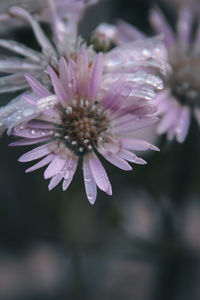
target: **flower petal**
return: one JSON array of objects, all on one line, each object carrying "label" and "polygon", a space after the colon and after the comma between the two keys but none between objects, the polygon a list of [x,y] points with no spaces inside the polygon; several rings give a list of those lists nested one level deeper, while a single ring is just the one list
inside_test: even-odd
[{"label": "flower petal", "polygon": [[43,98],[44,97],[50,96],[51,94],[40,82],[31,75],[30,74],[26,74],[25,77],[27,81],[31,87],[33,91],[41,97]]},{"label": "flower petal", "polygon": [[[68,165],[68,170],[67,172],[64,177],[63,183],[62,187],[64,192],[67,189],[71,182],[73,178],[74,174],[75,173],[78,161],[78,158],[73,158],[71,161],[70,165],[70,169],[69,171],[69,167]],[[65,176],[67,175],[68,173],[68,176]]]},{"label": "flower petal", "polygon": [[87,96],[89,101],[90,99],[90,102],[94,102],[96,100],[98,91],[99,90],[100,82],[102,77],[103,67],[103,54],[101,53],[99,53],[96,57],[91,69],[89,76],[87,91]]},{"label": "flower petal", "polygon": [[95,181],[93,176],[92,173],[89,163],[88,157],[86,155],[83,160],[83,170],[84,180],[85,188],[87,196],[88,199],[91,204],[95,204],[94,203],[96,199],[97,193],[97,189]]},{"label": "flower petal", "polygon": [[31,167],[29,168],[25,171],[26,173],[34,171],[40,168],[41,168],[49,163],[54,159],[55,155],[51,154],[50,154],[44,158],[40,161]]},{"label": "flower petal", "polygon": [[56,142],[52,142],[38,147],[30,151],[29,151],[21,156],[18,160],[18,161],[22,162],[26,162],[30,161],[35,160],[44,156],[52,152],[57,148],[57,144]]},{"label": "flower petal", "polygon": [[63,107],[66,107],[67,105],[68,96],[60,80],[55,72],[52,67],[48,66],[47,70],[52,82],[53,87],[55,92]]},{"label": "flower petal", "polygon": [[181,111],[177,125],[175,132],[178,142],[182,143],[182,141],[183,143],[188,132],[188,130],[190,123],[191,118],[190,115],[190,109],[188,107],[184,106]]},{"label": "flower petal", "polygon": [[94,153],[89,157],[89,164],[95,181],[98,187],[109,195],[112,195],[112,188],[105,170],[102,165],[100,161]]},{"label": "flower petal", "polygon": [[47,179],[52,177],[56,175],[61,171],[64,166],[66,162],[66,159],[62,159],[60,156],[60,153],[56,155],[55,158],[54,158],[46,169],[44,173],[44,178]]},{"label": "flower petal", "polygon": [[160,10],[156,9],[157,10],[152,10],[150,14],[150,20],[152,25],[157,33],[164,34],[164,40],[167,46],[169,46],[175,43],[175,37],[173,32],[170,26],[166,20],[164,16]]},{"label": "flower petal", "polygon": [[99,149],[99,151],[104,158],[114,165],[123,170],[128,171],[132,170],[132,167],[122,158],[115,154],[110,151],[100,151]]}]

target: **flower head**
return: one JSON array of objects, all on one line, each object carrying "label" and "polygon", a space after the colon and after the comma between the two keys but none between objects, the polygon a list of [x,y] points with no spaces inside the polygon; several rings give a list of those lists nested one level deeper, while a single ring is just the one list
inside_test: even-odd
[{"label": "flower head", "polygon": [[39,162],[29,168],[27,172],[33,171],[48,164],[44,174],[45,179],[51,178],[49,186],[50,191],[62,180],[62,190],[66,190],[72,180],[79,160],[83,161],[83,173],[86,192],[88,200],[93,204],[96,198],[97,187],[110,195],[112,194],[111,185],[105,170],[97,156],[97,152],[114,165],[124,170],[128,171],[132,169],[128,162],[133,162],[139,164],[145,164],[144,160],[136,156],[132,151],[137,150],[157,149],[156,147],[144,141],[127,137],[126,134],[151,125],[157,121],[157,117],[151,115],[157,110],[154,105],[142,98],[135,95],[131,84],[125,80],[123,76],[115,81],[106,89],[103,83],[103,56],[100,52],[95,58],[92,64],[88,62],[88,55],[86,47],[82,47],[77,56],[72,59],[60,58],[58,67],[56,71],[49,65],[48,72],[55,93],[53,94],[30,75],[25,76],[32,89],[32,93],[24,95],[24,100],[27,104],[22,112],[24,116],[19,124],[12,129],[11,133],[15,136],[23,138],[10,145],[16,146],[38,144],[42,144],[21,156],[19,161],[27,162],[42,158]]},{"label": "flower head", "polygon": [[[152,10],[150,17],[151,24],[157,33],[164,34],[164,42],[168,50],[168,59],[171,69],[163,79],[165,89],[158,94],[156,101],[158,105],[158,110],[157,114],[162,116],[157,128],[159,134],[166,133],[169,140],[176,138],[178,142],[183,142],[185,139],[188,132],[192,114],[200,125],[200,81],[199,77],[200,69],[200,28],[197,28],[195,35],[192,33],[193,19],[193,12],[191,8],[182,5],[179,10],[179,14],[175,34],[160,10]],[[114,41],[118,44],[123,44],[133,40],[144,40],[147,36],[134,27],[122,21],[120,21],[115,29]]]},{"label": "flower head", "polygon": [[[10,57],[0,61],[0,68],[1,72],[10,74],[0,78],[0,93],[24,90],[30,89],[28,83],[25,79],[25,74],[28,72],[48,88],[51,89],[52,84],[46,70],[49,65],[58,72],[59,66],[59,60],[62,55],[68,60],[77,56],[81,48],[85,43],[82,38],[69,34],[64,35],[62,40],[54,45],[51,41],[45,34],[37,20],[31,14],[21,7],[13,7],[10,11],[19,18],[25,19],[31,26],[38,42],[41,47],[41,51],[36,51],[26,46],[15,41],[0,39],[0,46],[10,50],[21,56],[12,58]],[[155,94],[154,89],[162,89],[162,80],[158,77],[145,72],[145,68],[150,66],[156,68],[160,68],[164,70],[166,67],[166,50],[160,38],[156,37],[150,39],[146,39],[142,41],[130,43],[115,48],[105,54],[103,64],[103,74],[104,90],[108,89],[109,85],[123,75],[125,80],[132,84],[135,88],[135,94],[148,100],[155,98]],[[7,129],[9,134],[11,129],[19,123],[24,116],[20,116],[28,104],[23,99],[20,95],[17,98],[10,102],[7,106],[0,108],[0,133]],[[87,48],[88,54],[88,60],[91,65],[94,60],[95,52],[91,46]]]},{"label": "flower head", "polygon": [[200,29],[197,29],[194,35],[192,35],[193,13],[189,7],[181,7],[179,11],[179,15],[176,27],[177,34],[176,36],[160,11],[153,11],[151,15],[151,21],[157,31],[165,33],[165,43],[168,48],[169,60],[172,69],[171,71],[164,80],[166,89],[158,95],[157,101],[158,107],[158,112],[162,117],[162,118],[158,127],[159,134],[166,133],[169,140],[176,138],[178,142],[183,142],[188,132],[192,113],[200,125],[200,76]]}]

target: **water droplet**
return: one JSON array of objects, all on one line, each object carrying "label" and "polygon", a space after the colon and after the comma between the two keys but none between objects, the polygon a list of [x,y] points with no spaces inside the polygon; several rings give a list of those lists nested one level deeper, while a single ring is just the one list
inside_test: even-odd
[{"label": "water droplet", "polygon": [[26,108],[25,108],[22,113],[24,117],[27,117],[32,115],[32,113],[33,115],[35,111],[34,108],[30,107]]},{"label": "water droplet", "polygon": [[46,134],[46,132],[44,131],[40,131],[41,135],[45,136]]},{"label": "water droplet", "polygon": [[33,134],[34,136],[36,132],[33,128],[31,131],[32,136]]},{"label": "water droplet", "polygon": [[88,200],[93,200],[93,196],[90,194],[86,195],[88,196]]},{"label": "water droplet", "polygon": [[85,176],[85,181],[87,182],[91,182],[91,180],[89,176]]}]

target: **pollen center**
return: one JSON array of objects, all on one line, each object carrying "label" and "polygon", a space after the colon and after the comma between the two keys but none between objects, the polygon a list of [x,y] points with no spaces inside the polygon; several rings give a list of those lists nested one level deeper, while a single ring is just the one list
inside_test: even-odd
[{"label": "pollen center", "polygon": [[166,86],[168,86],[172,92],[172,94],[181,104],[185,105],[196,106],[196,105],[200,106],[200,52],[196,50],[191,47],[176,46],[176,48],[171,49],[169,52],[169,61],[172,67],[172,73],[167,79]]},{"label": "pollen center", "polygon": [[57,127],[54,134],[55,138],[61,141],[77,155],[82,155],[87,153],[93,150],[97,146],[99,141],[102,140],[102,133],[108,129],[108,119],[104,110],[100,107],[99,103],[91,104],[86,100],[81,99],[80,101],[76,100],[73,100],[72,105],[68,106],[65,111],[62,112],[62,124]]}]

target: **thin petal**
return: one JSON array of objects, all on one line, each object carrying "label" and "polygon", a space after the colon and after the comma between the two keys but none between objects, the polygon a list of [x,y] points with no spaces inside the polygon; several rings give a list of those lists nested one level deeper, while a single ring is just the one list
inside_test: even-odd
[{"label": "thin petal", "polygon": [[149,126],[155,124],[160,119],[156,117],[147,117],[149,116],[140,119],[136,119],[134,117],[131,121],[131,119],[128,121],[124,122],[124,124],[120,124],[115,128],[115,132],[119,134],[122,134],[135,131]]},{"label": "thin petal", "polygon": [[127,42],[136,40],[145,38],[145,34],[140,31],[136,28],[128,23],[122,20],[119,20],[117,24],[117,32],[118,34],[117,39],[119,43],[120,44],[127,43]]},{"label": "thin petal", "polygon": [[119,140],[121,140],[122,146],[123,147],[130,150],[143,151],[150,149],[152,150],[159,151],[159,149],[155,146],[145,141],[138,139],[131,138],[127,137],[123,137]]},{"label": "thin petal", "polygon": [[51,130],[39,129],[35,129],[29,128],[21,129],[17,130],[16,128],[12,130],[12,135],[31,139],[46,137],[48,136],[48,137],[52,135],[52,131]]},{"label": "thin petal", "polygon": [[190,109],[186,106],[182,108],[177,125],[175,132],[178,142],[182,143],[182,141],[183,143],[188,132],[188,130],[190,123],[191,118],[190,115]]},{"label": "thin petal", "polygon": [[63,175],[61,174],[57,174],[59,175],[54,175],[56,176],[52,177],[48,186],[49,191],[50,191],[58,185],[63,178]]},{"label": "thin petal", "polygon": [[100,82],[102,77],[103,67],[103,54],[101,53],[99,53],[96,57],[91,69],[88,82],[87,94],[88,98],[91,102],[94,102],[97,97],[98,89],[99,91]]},{"label": "thin petal", "polygon": [[39,143],[44,142],[49,140],[49,137],[43,137],[45,138],[31,139],[21,139],[17,141],[10,143],[9,146],[19,146],[30,145]]},{"label": "thin petal", "polygon": [[157,10],[152,10],[150,14],[150,20],[152,25],[157,33],[164,34],[164,40],[167,46],[169,46],[175,43],[175,36],[170,26],[166,20],[164,16],[160,10],[156,9]]},{"label": "thin petal", "polygon": [[[75,173],[78,161],[78,158],[73,158],[75,159],[72,159],[70,166],[70,170],[67,171],[68,176],[66,178],[66,174],[64,177],[63,184],[62,187],[64,192],[67,189],[71,182],[73,178],[74,174]],[[69,170],[69,165],[68,168]]]},{"label": "thin petal", "polygon": [[44,166],[51,162],[55,156],[56,155],[50,154],[44,158],[40,161],[31,167],[26,170],[26,173],[28,173],[36,170],[43,167]]},{"label": "thin petal", "polygon": [[0,39],[0,46],[2,47],[10,50],[17,53],[29,58],[30,59],[34,61],[39,63],[40,61],[40,53],[36,51],[32,50],[34,49],[29,48],[23,44],[21,44],[15,41],[9,40]]},{"label": "thin petal", "polygon": [[86,91],[88,76],[88,57],[87,50],[83,47],[80,51],[79,56],[78,54],[78,59],[77,64],[79,67],[79,69],[77,71],[77,78],[78,76],[77,84],[79,87],[79,92],[81,96],[85,96],[86,95]]},{"label": "thin petal", "polygon": [[110,151],[105,152],[107,151],[102,152],[104,151],[99,151],[104,158],[114,165],[123,170],[128,171],[132,170],[132,167],[122,158],[115,154]]},{"label": "thin petal", "polygon": [[95,204],[94,203],[96,199],[97,193],[97,189],[95,181],[93,176],[92,173],[89,163],[88,157],[84,157],[83,162],[83,170],[84,180],[85,188],[87,196],[88,199],[91,204]]},{"label": "thin petal", "polygon": [[51,94],[41,83],[32,76],[29,74],[28,73],[25,77],[31,87],[33,91],[41,97],[43,98],[44,97],[50,96]]},{"label": "thin petal", "polygon": [[112,193],[112,188],[105,170],[102,165],[100,161],[94,153],[89,157],[89,163],[92,173],[93,176],[96,183],[98,187],[109,195],[113,194]]},{"label": "thin petal", "polygon": [[186,43],[189,43],[190,41],[190,36],[192,27],[193,15],[193,14],[190,8],[184,6],[180,8],[179,13],[178,21],[177,26],[177,33],[180,40]]},{"label": "thin petal", "polygon": [[176,126],[177,121],[179,118],[181,110],[181,108],[177,106],[178,107],[173,107],[164,114],[157,128],[157,132],[160,134],[162,134],[166,132],[171,126]]},{"label": "thin petal", "polygon": [[52,67],[48,66],[47,70],[52,82],[54,89],[55,92],[63,107],[66,107],[67,105],[68,96],[65,90],[62,85],[60,80],[55,72]]},{"label": "thin petal", "polygon": [[35,160],[44,156],[54,151],[57,147],[57,143],[53,142],[52,143],[46,144],[38,147],[30,151],[29,151],[21,156],[18,161],[22,162],[26,162],[30,161]]},{"label": "thin petal", "polygon": [[55,156],[55,157],[46,169],[44,173],[44,178],[47,179],[52,177],[56,175],[61,171],[64,166],[66,162],[66,159],[62,159],[59,154]]}]

